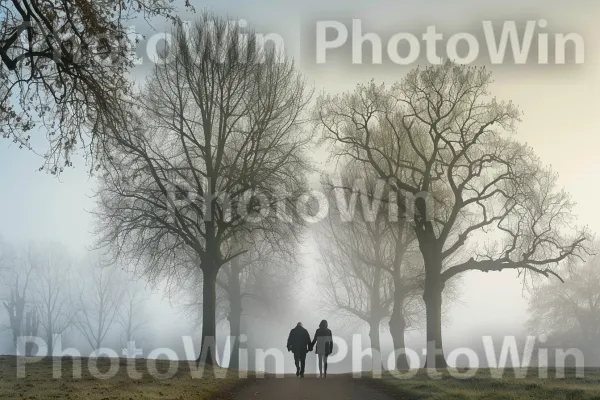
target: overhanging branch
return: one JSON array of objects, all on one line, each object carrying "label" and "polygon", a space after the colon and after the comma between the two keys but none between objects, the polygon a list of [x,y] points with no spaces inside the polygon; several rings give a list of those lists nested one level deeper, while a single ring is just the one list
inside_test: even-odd
[{"label": "overhanging branch", "polygon": [[548,268],[544,268],[544,269],[537,267],[525,262],[516,262],[508,260],[493,260],[475,261],[472,257],[470,260],[462,264],[460,264],[450,268],[442,273],[442,279],[446,281],[457,275],[467,271],[496,272],[508,269],[523,269],[538,273],[547,277],[554,276],[564,283],[564,281],[560,276],[560,275]]}]

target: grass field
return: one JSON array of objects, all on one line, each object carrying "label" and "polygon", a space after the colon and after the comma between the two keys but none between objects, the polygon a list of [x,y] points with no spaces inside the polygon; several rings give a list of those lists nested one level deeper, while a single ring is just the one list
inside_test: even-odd
[{"label": "grass field", "polygon": [[[130,360],[112,360],[113,366],[118,372],[111,379],[100,379],[89,366],[88,359],[82,359],[81,378],[73,377],[73,372],[78,370],[76,363],[69,359],[63,359],[60,371],[62,377],[54,379],[53,374],[59,371],[52,366],[57,360],[46,359],[25,365],[24,377],[17,377],[17,359],[13,357],[0,357],[0,399],[39,400],[55,399],[78,400],[139,400],[143,399],[182,400],[232,400],[235,391],[255,379],[239,379],[238,372],[219,369],[206,368],[202,377],[193,377],[188,362],[179,362],[170,379],[159,379],[157,375],[166,373],[172,365],[167,361],[156,361],[156,372],[151,374],[146,360],[138,359],[132,365]],[[445,372],[440,379],[431,379],[424,370],[408,381],[385,374],[381,379],[375,379],[365,374],[363,380],[370,385],[376,386],[391,394],[395,400],[458,400],[475,399],[498,400],[553,400],[564,399],[600,400],[600,369],[586,369],[583,378],[576,377],[574,369],[564,370],[565,378],[556,378],[556,371],[549,371],[547,379],[538,378],[536,370],[531,370],[530,376],[524,379],[515,378],[513,371],[507,369],[501,379],[491,377],[490,370],[481,369],[475,377],[467,379],[458,379]],[[108,359],[98,359],[98,371],[103,374],[107,373],[110,367]],[[136,380],[127,369],[134,367],[142,376]],[[221,373],[224,378],[215,379],[215,372]]]},{"label": "grass field", "polygon": [[413,378],[408,380],[399,379],[386,374],[380,379],[366,378],[370,384],[376,385],[393,394],[394,398],[408,400],[464,400],[469,399],[504,400],[559,400],[571,399],[584,400],[600,400],[600,370],[594,369],[586,369],[583,378],[577,378],[574,370],[568,369],[564,371],[565,378],[556,378],[555,371],[549,371],[547,380],[537,377],[537,370],[532,370],[536,375],[531,374],[524,379],[517,379],[512,371],[506,370],[502,378],[492,378],[489,370],[481,370],[473,378],[465,379],[458,379],[453,377],[447,372],[442,375],[442,379],[430,379],[423,370]]},{"label": "grass field", "polygon": [[[139,359],[135,361],[135,367],[142,375],[141,379],[131,379],[127,372],[128,360],[113,360],[119,366],[118,372],[113,378],[106,380],[96,378],[90,371],[87,359],[82,359],[81,378],[73,378],[73,365],[77,371],[77,365],[68,359],[63,361],[61,371],[62,377],[58,379],[53,378],[53,360],[47,359],[25,366],[25,377],[17,377],[17,359],[13,357],[0,357],[0,399],[39,400],[59,399],[114,400],[160,399],[165,400],[199,400],[230,399],[233,392],[246,381],[238,379],[237,373],[230,373],[223,379],[216,379],[212,368],[206,368],[202,378],[192,378],[188,362],[181,362],[172,378],[163,380],[153,377],[148,371],[146,360]],[[109,359],[99,359],[96,363],[101,374],[109,371]],[[156,369],[158,373],[166,373],[170,366],[169,361],[156,361]]]}]

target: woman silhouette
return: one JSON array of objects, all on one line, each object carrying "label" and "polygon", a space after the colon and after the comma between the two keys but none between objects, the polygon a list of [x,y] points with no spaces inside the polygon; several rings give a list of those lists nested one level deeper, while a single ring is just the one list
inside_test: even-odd
[{"label": "woman silhouette", "polygon": [[327,372],[327,357],[331,354],[333,350],[333,346],[332,333],[328,328],[328,324],[326,320],[322,320],[316,332],[313,340],[311,344],[311,349],[314,348],[315,342],[317,346],[315,351],[318,356],[319,364],[319,370],[320,374],[319,378],[326,378]]}]

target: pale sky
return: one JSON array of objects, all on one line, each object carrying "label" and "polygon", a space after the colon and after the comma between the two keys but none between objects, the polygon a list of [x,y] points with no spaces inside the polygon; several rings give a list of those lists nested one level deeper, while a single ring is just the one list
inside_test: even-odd
[{"label": "pale sky", "polygon": [[[263,33],[276,32],[284,38],[286,50],[296,58],[298,65],[317,92],[350,90],[358,83],[373,79],[390,83],[402,79],[408,68],[387,63],[383,66],[352,65],[348,57],[322,66],[314,65],[314,33],[316,21],[335,20],[347,23],[353,18],[362,19],[365,32],[376,32],[385,38],[396,32],[410,32],[421,36],[431,24],[446,32],[477,32],[483,20],[522,22],[543,19],[548,21],[548,32],[576,32],[585,39],[585,64],[577,66],[524,66],[504,65],[491,67],[495,80],[492,91],[499,99],[512,100],[525,113],[516,137],[529,143],[545,163],[550,164],[560,175],[560,183],[576,200],[580,222],[600,232],[600,213],[597,206],[600,189],[600,162],[597,157],[600,146],[600,123],[598,118],[600,85],[600,29],[596,20],[600,6],[597,1],[466,1],[400,1],[396,0],[350,1],[243,1],[220,1],[193,2],[199,12],[204,7],[236,19],[245,19]],[[33,155],[18,149],[7,140],[0,140],[0,235],[13,242],[58,240],[75,253],[82,253],[93,240],[90,233],[92,217],[86,212],[92,209],[94,202],[88,197],[93,191],[93,181],[87,175],[88,169],[81,160],[59,178],[37,171],[42,162]],[[451,322],[446,331],[446,337],[459,338],[469,333],[502,326],[520,326],[526,319],[525,310],[527,303],[521,296],[521,285],[512,272],[486,274],[473,272],[465,276],[461,303],[452,307]],[[138,68],[136,75],[141,76],[147,68]],[[369,51],[365,50],[365,59],[369,58]]]}]

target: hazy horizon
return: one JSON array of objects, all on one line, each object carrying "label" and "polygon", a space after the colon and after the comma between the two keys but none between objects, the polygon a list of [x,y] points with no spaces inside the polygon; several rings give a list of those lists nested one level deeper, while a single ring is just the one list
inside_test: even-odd
[{"label": "hazy horizon", "polygon": [[[434,25],[456,32],[471,29],[487,19],[520,21],[546,19],[550,27],[562,32],[577,32],[585,39],[586,59],[582,66],[499,65],[486,66],[493,74],[491,93],[499,99],[513,101],[524,113],[515,138],[531,145],[544,164],[549,165],[559,174],[559,183],[577,203],[575,209],[581,225],[586,225],[594,232],[600,231],[600,213],[597,208],[600,177],[600,161],[598,156],[600,123],[596,113],[600,106],[596,90],[600,90],[600,27],[595,20],[600,4],[587,1],[571,1],[567,7],[560,1],[504,2],[500,4],[463,0],[455,2],[427,1],[417,3],[405,1],[379,1],[368,3],[356,1],[338,1],[278,2],[262,0],[252,3],[237,1],[207,1],[202,4],[217,14],[246,20],[260,32],[276,32],[284,38],[287,52],[297,60],[298,67],[317,94],[322,92],[339,93],[371,80],[388,84],[400,81],[413,66],[403,67],[387,63],[382,66],[354,65],[349,61],[318,66],[310,63],[311,58],[306,53],[311,47],[302,33],[317,20],[347,20],[360,17],[371,31],[387,32],[406,31],[422,34],[427,26]],[[81,258],[94,243],[92,231],[95,182],[82,156],[76,158],[74,167],[68,168],[58,177],[37,169],[44,163],[41,158],[7,140],[0,140],[0,180],[2,187],[0,198],[0,237],[16,246],[31,243],[62,243],[75,258]],[[486,333],[513,332],[524,334],[527,318],[528,297],[514,271],[484,273],[470,272],[464,275],[459,299],[450,306],[449,320],[444,330],[445,345],[458,346]],[[313,309],[311,301],[318,293],[313,277],[318,266],[314,259],[315,250],[311,242],[301,244],[305,278],[298,310],[279,323],[291,329],[299,318],[309,325],[311,335],[322,313]],[[180,308],[171,306],[166,298],[156,294],[153,299],[154,318],[166,321],[172,327],[188,326]],[[316,148],[314,155],[318,168],[327,167],[327,153]],[[133,76],[140,81],[148,71],[147,59],[144,65],[133,70]],[[418,344],[423,331],[408,335]],[[274,345],[283,346],[286,338],[280,337]],[[184,18],[194,19],[193,14],[185,13]]]}]

